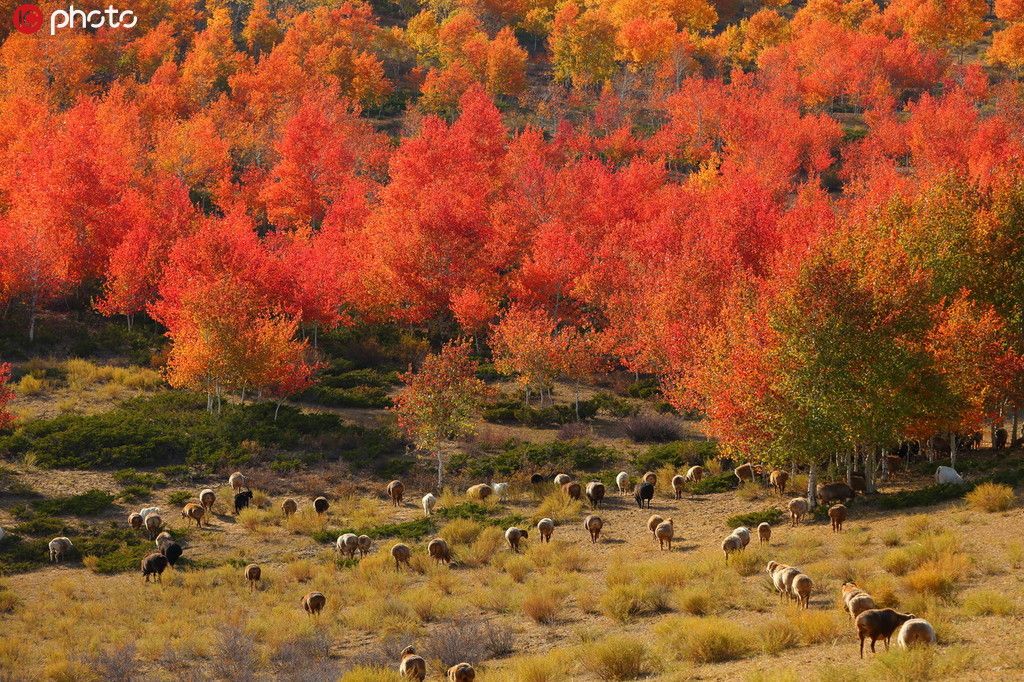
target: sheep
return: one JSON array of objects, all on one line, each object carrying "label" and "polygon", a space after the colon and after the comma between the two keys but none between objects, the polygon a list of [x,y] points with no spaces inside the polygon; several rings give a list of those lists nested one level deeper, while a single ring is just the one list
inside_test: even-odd
[{"label": "sheep", "polygon": [[588,515],[584,520],[583,525],[590,535],[592,543],[597,543],[603,526],[603,520],[598,515]]},{"label": "sheep", "polygon": [[855,583],[851,581],[843,584],[841,589],[844,605],[848,605],[850,599],[860,594],[867,594]]},{"label": "sheep", "polygon": [[863,473],[852,473],[849,478],[849,484],[855,492],[866,494],[867,490],[866,479]]},{"label": "sheep", "polygon": [[528,538],[528,531],[512,526],[505,531],[505,538],[512,552],[519,553],[520,549],[520,542],[524,539]]},{"label": "sheep", "polygon": [[330,506],[329,502],[324,496],[319,496],[313,500],[313,504],[315,512],[319,515],[322,515],[326,513]]},{"label": "sheep", "polygon": [[551,538],[555,525],[553,520],[545,517],[538,521],[537,526],[538,532],[542,543],[543,542],[550,543]]},{"label": "sheep", "polygon": [[158,550],[162,550],[164,546],[170,543],[175,541],[171,533],[166,531],[163,531],[158,534],[154,540],[154,543]]},{"label": "sheep", "polygon": [[749,462],[734,468],[734,474],[741,485],[749,482],[753,482],[755,474],[753,465]]},{"label": "sheep", "polygon": [[865,611],[878,608],[871,596],[864,592],[859,592],[850,597],[847,603],[847,609],[851,617],[851,620],[855,620],[859,615]]},{"label": "sheep", "polygon": [[605,485],[602,482],[592,481],[587,484],[585,491],[586,496],[591,504],[592,508],[598,508],[605,497],[606,489]]},{"label": "sheep", "polygon": [[642,483],[638,483],[634,488],[634,498],[640,508],[644,508],[645,501],[647,508],[650,508],[650,502],[654,495],[655,486],[647,481]]},{"label": "sheep", "polygon": [[685,484],[685,478],[681,475],[676,475],[671,478],[671,483],[674,493],[675,499],[681,499]]},{"label": "sheep", "polygon": [[466,495],[469,499],[482,501],[487,499],[493,493],[493,489],[488,484],[476,484],[467,489]]},{"label": "sheep", "polygon": [[238,515],[242,509],[247,508],[250,504],[253,497],[253,494],[251,490],[247,490],[235,494],[233,500],[234,514]]},{"label": "sheep", "polygon": [[914,618],[903,623],[897,635],[897,643],[901,648],[906,649],[916,645],[930,645],[936,643],[936,636],[933,626],[927,621],[920,618]]},{"label": "sheep", "polygon": [[775,469],[769,474],[769,482],[772,488],[778,491],[780,496],[784,496],[787,483],[789,478],[789,474],[783,470]]},{"label": "sheep", "polygon": [[728,564],[729,555],[734,552],[739,551],[742,547],[742,541],[738,536],[730,534],[722,543],[722,549],[725,555],[726,564]]},{"label": "sheep", "polygon": [[213,511],[213,507],[216,500],[216,493],[211,489],[207,488],[200,491],[199,498],[200,503],[207,514],[212,515]]},{"label": "sheep", "polygon": [[935,478],[936,484],[948,484],[963,485],[964,482],[962,477],[956,470],[951,467],[945,466],[939,466],[935,473]]},{"label": "sheep", "polygon": [[370,551],[372,547],[372,539],[366,535],[360,535],[357,539],[357,547],[361,558],[366,556]]},{"label": "sheep", "polygon": [[833,532],[842,532],[842,526],[847,517],[847,507],[842,504],[837,504],[830,507],[828,511],[828,514],[830,518]]},{"label": "sheep", "polygon": [[579,500],[582,493],[582,486],[577,482],[568,482],[562,486],[562,491],[572,500]]},{"label": "sheep", "polygon": [[171,541],[160,548],[160,553],[166,558],[169,565],[174,566],[183,553],[182,547],[177,542]]},{"label": "sheep", "polygon": [[159,507],[148,507],[140,510],[139,514],[145,520],[149,515],[154,514],[159,514],[161,510]]},{"label": "sheep", "polygon": [[395,561],[396,571],[400,570],[400,565],[404,564],[411,569],[410,559],[411,557],[411,551],[409,547],[402,543],[396,543],[391,549],[391,554]]},{"label": "sheep", "polygon": [[573,479],[570,475],[563,473],[559,473],[554,477],[553,481],[555,485],[560,487],[571,481]]},{"label": "sheep", "polygon": [[338,553],[344,556],[348,556],[353,558],[358,548],[358,538],[356,534],[352,533],[345,533],[338,536],[336,543],[336,549]]},{"label": "sheep", "polygon": [[819,504],[830,504],[837,501],[844,502],[852,501],[856,494],[854,490],[848,484],[840,482],[835,482],[826,484],[818,484],[816,490]]},{"label": "sheep", "polygon": [[422,497],[421,502],[425,517],[431,517],[433,509],[436,505],[438,498],[431,493],[427,493]]},{"label": "sheep", "polygon": [[51,540],[48,545],[50,558],[50,562],[55,563],[61,563],[73,548],[73,544],[69,538],[62,536]]},{"label": "sheep", "polygon": [[203,517],[205,513],[205,508],[201,504],[191,503],[187,503],[183,508],[181,512],[181,517],[187,519],[196,521],[197,527],[201,527]]},{"label": "sheep", "polygon": [[151,553],[141,560],[141,571],[144,577],[146,583],[150,582],[150,576],[154,577],[155,582],[162,582],[162,574],[169,564],[168,560],[164,555],[157,553]]},{"label": "sheep", "polygon": [[537,486],[543,484],[545,479],[544,475],[539,473],[535,473],[531,475],[531,485]]},{"label": "sheep", "polygon": [[794,577],[791,586],[791,596],[799,603],[802,608],[809,609],[809,600],[813,585],[812,579],[807,575],[800,573]]},{"label": "sheep", "polygon": [[128,517],[128,522],[131,528],[138,530],[142,528],[143,524],[143,518],[140,514],[136,513],[130,513]]},{"label": "sheep", "polygon": [[302,598],[302,605],[307,614],[311,616],[318,617],[326,603],[326,598],[324,594],[320,592],[315,591],[307,594]]},{"label": "sheep", "polygon": [[657,475],[653,472],[648,471],[644,474],[642,478],[643,482],[648,483],[653,486],[656,486],[657,482]]},{"label": "sheep", "polygon": [[630,484],[630,478],[628,473],[624,471],[620,471],[616,476],[615,480],[619,495],[622,495],[629,491]]},{"label": "sheep", "polygon": [[653,515],[649,517],[647,522],[647,526],[655,540],[657,539],[657,534],[656,530],[658,525],[664,521],[664,518],[659,515]]},{"label": "sheep", "polygon": [[403,677],[421,682],[425,681],[426,675],[426,664],[424,659],[416,653],[414,646],[407,646],[401,653],[401,660],[399,666],[399,675]]},{"label": "sheep", "polygon": [[297,502],[292,498],[286,498],[281,504],[281,508],[283,513],[286,518],[297,512]]},{"label": "sheep", "polygon": [[906,621],[916,618],[915,614],[902,614],[890,608],[883,609],[870,609],[859,614],[855,620],[860,640],[860,657],[863,658],[864,639],[871,638],[871,651],[875,653],[875,644],[878,639],[882,639],[888,651],[891,635]]},{"label": "sheep", "polygon": [[749,529],[743,526],[737,528],[731,533],[740,539],[741,543],[741,549],[745,549],[749,543],[751,538]]},{"label": "sheep", "polygon": [[161,517],[156,514],[151,514],[145,517],[144,524],[152,539],[154,539],[159,532],[163,525]]},{"label": "sheep", "polygon": [[704,467],[697,465],[689,468],[685,476],[686,483],[698,483],[704,478]]},{"label": "sheep", "polygon": [[250,592],[254,591],[257,587],[257,585],[261,579],[262,572],[260,566],[256,564],[248,564],[244,570],[244,576],[248,583]]},{"label": "sheep", "polygon": [[475,678],[475,669],[468,663],[462,662],[450,667],[447,672],[447,676],[448,682],[474,682]]},{"label": "sheep", "polygon": [[451,551],[447,542],[441,538],[435,538],[430,541],[427,548],[429,556],[439,563],[449,564],[451,561]]},{"label": "sheep", "polygon": [[499,482],[497,483],[492,483],[491,486],[495,495],[500,502],[503,502],[507,501],[509,486],[508,482]]},{"label": "sheep", "polygon": [[791,499],[788,504],[788,509],[791,516],[791,525],[795,526],[799,524],[803,516],[806,515],[809,509],[809,504],[806,498],[801,497]]},{"label": "sheep", "polygon": [[248,478],[240,472],[236,471],[229,476],[228,482],[233,491],[237,493],[248,487]]},{"label": "sheep", "polygon": [[770,544],[772,529],[770,524],[766,522],[761,522],[757,528],[759,540],[759,544],[763,545],[766,544]]},{"label": "sheep", "polygon": [[392,503],[393,506],[397,507],[401,506],[404,493],[404,484],[398,480],[392,480],[387,484],[386,489],[387,494]]},{"label": "sheep", "polygon": [[797,568],[775,562],[776,561],[770,561],[767,566],[767,571],[771,578],[777,593],[781,598],[792,598],[792,585],[796,577],[801,575],[801,571]]},{"label": "sheep", "polygon": [[659,542],[659,549],[665,549],[667,544],[667,550],[671,552],[671,546],[674,535],[674,523],[672,518],[668,518],[655,527],[654,534]]}]

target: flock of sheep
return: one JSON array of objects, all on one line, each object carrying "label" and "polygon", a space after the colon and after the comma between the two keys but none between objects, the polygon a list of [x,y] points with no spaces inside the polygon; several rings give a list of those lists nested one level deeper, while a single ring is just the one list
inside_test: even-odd
[{"label": "flock of sheep", "polygon": [[[934,630],[928,621],[889,609],[877,609],[872,597],[851,582],[842,586],[843,601],[858,630],[862,658],[864,639],[870,639],[872,652],[879,638],[888,646],[891,636],[899,629],[897,643],[903,647],[936,642]],[[149,507],[129,514],[128,521],[132,528],[146,531],[158,549],[140,561],[145,582],[160,582],[162,573],[182,556],[182,548],[165,529],[158,507]],[[806,610],[815,582],[796,568],[770,561],[766,569],[780,597],[794,600]],[[827,504],[833,532],[840,532],[849,512],[843,503],[856,497],[857,480],[852,487],[845,483],[829,483],[816,486],[819,502]],[[572,500],[587,499],[593,510],[599,509],[606,495],[606,485],[596,480],[583,485],[564,472],[554,476],[554,484]],[[658,475],[648,471],[632,488],[629,473],[622,471],[614,478],[620,496],[631,492],[639,508],[651,507]],[[201,491],[197,501],[184,504],[180,516],[200,527],[209,521],[217,495],[209,487]],[[350,558],[367,556],[374,544],[370,536],[344,533],[336,539],[336,552]],[[674,519],[652,514],[646,525],[660,549],[671,551],[675,530]],[[421,680],[426,677],[426,663],[411,646],[403,651],[398,671],[407,678]],[[254,496],[243,473],[235,472],[227,480],[234,494],[235,515],[248,506]],[[483,501],[493,496],[504,502],[509,494],[509,483],[474,484],[465,491],[468,498]],[[732,553],[743,551],[751,541],[751,530],[738,526],[721,543],[727,565]],[[447,540],[437,537],[427,542],[427,556],[448,566],[454,559]],[[699,482],[705,474],[700,465],[670,479],[675,498],[680,500],[686,484]],[[324,593],[313,591],[302,597],[302,608],[311,616],[319,616],[327,603]],[[412,548],[400,541],[389,549],[397,570],[411,566]],[[51,562],[62,562],[73,548],[70,538],[56,537],[49,544]],[[518,553],[530,531],[512,525],[503,534],[510,551]],[[811,509],[807,498],[799,497],[788,501],[791,524],[796,526]],[[470,663],[460,663],[447,670],[447,679],[453,682],[469,682],[476,676]],[[596,513],[587,515],[583,523],[592,543],[597,543],[606,522]],[[765,473],[759,466],[746,463],[733,470],[742,485]],[[385,486],[388,499],[397,507],[402,505],[406,486],[394,479]],[[789,474],[776,468],[766,477],[770,486],[784,496]],[[543,518],[535,525],[541,542],[550,542],[556,526],[552,518]],[[935,475],[937,483],[963,483],[961,476],[950,467],[939,467]],[[250,590],[255,590],[263,574],[260,565],[248,564],[243,571]],[[425,516],[431,516],[439,498],[428,492],[420,501]],[[766,522],[756,527],[760,544],[770,544],[773,528]],[[286,518],[299,510],[297,501],[288,497],[280,505]],[[330,506],[326,497],[316,497],[312,505],[317,514],[324,514]],[[530,482],[536,486],[547,482],[547,478],[535,473]]]}]

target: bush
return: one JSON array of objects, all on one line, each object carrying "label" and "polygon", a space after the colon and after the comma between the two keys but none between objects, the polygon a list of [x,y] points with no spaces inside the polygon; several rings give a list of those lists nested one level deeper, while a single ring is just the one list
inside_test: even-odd
[{"label": "bush", "polygon": [[738,487],[738,480],[732,472],[724,472],[719,474],[710,476],[705,476],[700,482],[693,484],[690,488],[690,492],[694,494],[706,494],[727,492]]},{"label": "bush", "polygon": [[334,543],[339,535],[347,533],[354,533],[358,535],[366,535],[375,540],[390,538],[415,541],[435,532],[436,526],[430,518],[421,518],[412,521],[375,526],[361,529],[354,529],[350,528],[337,530],[327,528],[313,531],[310,536],[318,542],[329,544]]},{"label": "bush", "polygon": [[152,492],[151,489],[145,486],[135,485],[124,487],[117,496],[120,501],[131,503],[137,502],[148,498]]},{"label": "bush", "polygon": [[1012,507],[1015,499],[1013,488],[1008,485],[986,482],[978,485],[964,497],[971,507],[981,511],[992,512],[1006,511]]},{"label": "bush", "polygon": [[182,506],[193,499],[193,495],[192,491],[181,490],[170,493],[168,497],[169,502],[173,505]]},{"label": "bush", "polygon": [[738,623],[721,617],[681,617],[664,620],[655,627],[655,631],[667,648],[680,658],[697,664],[715,663],[742,658],[752,651],[753,643],[747,629]]},{"label": "bush", "polygon": [[632,383],[626,388],[626,393],[629,397],[639,399],[647,399],[661,395],[661,387],[658,378],[645,378]]},{"label": "bush", "polygon": [[318,385],[334,388],[376,387],[385,389],[400,383],[397,371],[382,371],[378,369],[366,368],[339,372],[329,371],[323,373],[318,380]]},{"label": "bush", "polygon": [[357,386],[349,388],[337,388],[318,384],[301,394],[300,400],[331,407],[350,408],[383,409],[391,407],[392,402],[385,389],[372,386]]},{"label": "bush", "polygon": [[100,490],[91,490],[84,493],[71,496],[54,498],[32,502],[33,509],[38,513],[53,516],[63,515],[92,516],[105,512],[111,507],[114,500],[114,496]]},{"label": "bush", "polygon": [[525,406],[519,400],[511,399],[488,404],[482,409],[483,420],[493,423],[517,423],[531,427],[558,426],[580,420],[591,419],[598,413],[598,403],[593,400],[584,400],[579,403],[577,417],[577,409],[575,404],[559,404],[542,407]]},{"label": "bush", "polygon": [[151,473],[138,471],[131,469],[123,469],[114,473],[114,479],[123,486],[143,486],[150,489],[166,485],[166,479],[164,475],[159,473]]},{"label": "bush", "polygon": [[752,530],[756,534],[756,527],[761,523],[766,522],[772,525],[782,522],[784,518],[783,512],[776,507],[772,507],[761,511],[735,515],[727,518],[727,527],[731,529],[741,526],[745,526]]},{"label": "bush", "polygon": [[881,509],[891,510],[936,504],[961,497],[969,490],[970,486],[946,483],[933,485],[919,489],[879,495],[876,503]]},{"label": "bush", "polygon": [[514,441],[509,442],[503,451],[493,454],[479,453],[475,454],[457,453],[450,458],[449,467],[451,471],[463,474],[475,479],[488,479],[496,475],[510,475],[525,469],[550,468],[562,468],[573,471],[592,471],[608,465],[616,460],[616,453],[608,447],[596,445],[587,441],[577,440],[573,441],[554,441],[547,443],[518,443]]},{"label": "bush", "polygon": [[582,657],[585,669],[601,680],[634,680],[648,675],[652,670],[654,658],[647,646],[639,639],[626,635],[612,635],[586,647]]},{"label": "bush", "polygon": [[706,440],[681,440],[675,442],[650,446],[645,452],[635,455],[632,460],[635,467],[642,471],[653,471],[665,466],[679,468],[697,465],[702,465],[705,460],[717,456],[717,446],[714,441]]},{"label": "bush", "polygon": [[549,588],[542,588],[529,590],[523,600],[522,606],[524,614],[536,622],[543,624],[549,624],[557,621],[557,615],[562,608],[563,604],[562,596]]},{"label": "bush", "polygon": [[620,622],[628,622],[639,616],[655,614],[665,609],[667,605],[667,598],[664,590],[654,585],[631,584],[613,586],[607,590],[600,600],[601,610],[610,617]]},{"label": "bush", "polygon": [[980,589],[964,595],[962,606],[967,614],[973,616],[1012,616],[1016,614],[1018,609],[1016,602],[1010,597],[1000,592],[994,590]]},{"label": "bush", "polygon": [[662,443],[679,440],[683,437],[684,433],[678,418],[671,415],[648,412],[643,412],[627,418],[622,422],[627,434],[634,442],[651,443]]}]

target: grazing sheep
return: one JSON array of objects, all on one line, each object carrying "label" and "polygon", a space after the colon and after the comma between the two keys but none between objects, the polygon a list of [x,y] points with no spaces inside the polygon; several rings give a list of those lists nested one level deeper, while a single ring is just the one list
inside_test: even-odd
[{"label": "grazing sheep", "polygon": [[357,539],[357,546],[360,556],[361,557],[365,557],[370,551],[372,547],[372,539],[366,535],[360,535]]},{"label": "grazing sheep", "polygon": [[871,651],[875,653],[875,644],[878,639],[882,639],[888,651],[891,635],[906,621],[916,618],[915,614],[902,614],[890,608],[883,609],[870,609],[859,614],[855,620],[860,640],[860,657],[863,658],[864,639],[871,638]]},{"label": "grazing sheep", "polygon": [[509,486],[508,482],[498,482],[491,485],[495,495],[499,501],[503,502],[507,501]]},{"label": "grazing sheep", "polygon": [[319,515],[322,515],[326,513],[330,506],[329,502],[324,496],[319,496],[313,500],[313,504],[315,512]]},{"label": "grazing sheep", "polygon": [[160,548],[160,553],[166,558],[169,565],[174,566],[183,553],[182,547],[177,542],[171,541]]},{"label": "grazing sheep", "polygon": [[573,479],[570,475],[563,473],[559,473],[554,477],[553,481],[555,485],[560,487],[571,481]]},{"label": "grazing sheep", "polygon": [[840,482],[834,482],[826,484],[818,484],[816,490],[819,504],[830,504],[834,502],[847,502],[853,500],[856,493],[848,484]]},{"label": "grazing sheep", "polygon": [[830,518],[833,532],[841,532],[843,524],[847,518],[847,507],[842,504],[837,504],[830,507],[828,511],[828,514]]},{"label": "grazing sheep", "polygon": [[283,513],[286,518],[297,512],[297,502],[292,498],[286,498],[281,504],[281,508]]},{"label": "grazing sheep", "polygon": [[175,541],[172,535],[168,531],[164,531],[159,533],[155,539],[154,542],[158,550],[162,550],[164,546],[171,543]]},{"label": "grazing sheep", "polygon": [[537,528],[540,536],[541,542],[545,542],[550,543],[551,538],[555,525],[553,520],[549,518],[543,518],[537,523]]},{"label": "grazing sheep", "polygon": [[642,478],[643,482],[648,483],[653,486],[656,486],[657,482],[657,475],[653,472],[648,471],[644,474]]},{"label": "grazing sheep", "polygon": [[145,517],[144,525],[149,533],[151,539],[155,539],[156,536],[160,531],[163,525],[161,517],[156,514],[151,514]]},{"label": "grazing sheep", "polygon": [[507,529],[505,533],[506,540],[511,550],[517,554],[520,550],[520,542],[524,539],[528,538],[528,533],[527,531],[513,526]]},{"label": "grazing sheep", "polygon": [[302,598],[302,605],[307,614],[311,616],[319,616],[326,603],[326,598],[323,593],[314,591],[307,594]]},{"label": "grazing sheep", "polygon": [[650,502],[654,495],[655,486],[647,481],[636,485],[634,489],[634,498],[640,508],[644,508],[645,501],[647,508],[650,508]]},{"label": "grazing sheep", "polygon": [[469,499],[482,501],[485,500],[492,495],[493,490],[488,484],[476,484],[467,489],[466,495]]},{"label": "grazing sheep", "polygon": [[240,472],[236,471],[229,476],[228,482],[233,491],[239,492],[243,489],[248,487],[248,478]]},{"label": "grazing sheep", "polygon": [[136,530],[142,528],[144,522],[143,518],[140,514],[136,513],[129,513],[128,520],[130,527]]},{"label": "grazing sheep", "polygon": [[808,576],[801,573],[794,577],[791,586],[791,596],[799,603],[801,607],[805,609],[809,608],[809,600],[813,586],[813,580]]},{"label": "grazing sheep", "polygon": [[682,475],[675,475],[671,480],[671,485],[674,492],[675,499],[681,499],[684,490],[685,480]]},{"label": "grazing sheep", "polygon": [[339,554],[353,558],[358,548],[358,538],[356,534],[352,533],[345,533],[338,536],[336,543],[336,549]]},{"label": "grazing sheep", "polygon": [[619,495],[622,495],[628,492],[630,485],[630,478],[628,473],[624,471],[620,471],[616,476],[615,480]]},{"label": "grazing sheep", "polygon": [[674,524],[673,519],[669,518],[655,526],[654,535],[659,540],[659,549],[665,549],[667,544],[667,550],[671,552],[671,546],[674,535]]},{"label": "grazing sheep", "polygon": [[180,517],[195,521],[199,528],[202,524],[202,520],[206,510],[201,504],[189,503],[183,507]]},{"label": "grazing sheep", "polygon": [[260,566],[256,564],[250,564],[245,567],[244,576],[248,583],[250,592],[254,591],[257,587],[257,585],[261,579],[262,572]]},{"label": "grazing sheep", "polygon": [[766,522],[761,522],[757,528],[759,540],[759,544],[770,544],[772,529],[770,524]]},{"label": "grazing sheep", "polygon": [[767,571],[771,578],[777,593],[781,598],[792,598],[792,586],[794,579],[802,573],[799,569],[773,561],[770,561],[767,566]]},{"label": "grazing sheep", "polygon": [[423,508],[425,517],[431,517],[433,509],[436,505],[438,498],[431,493],[427,493],[421,500],[422,508]]},{"label": "grazing sheep", "polygon": [[474,682],[475,678],[475,669],[468,663],[462,662],[450,667],[447,672],[447,676],[448,682]]},{"label": "grazing sheep", "polygon": [[416,653],[414,646],[407,646],[401,653],[401,659],[399,667],[399,672],[400,676],[420,682],[424,681],[426,677],[426,664],[424,659]]},{"label": "grazing sheep", "polygon": [[535,486],[539,485],[543,483],[545,479],[544,475],[539,473],[534,473],[531,477],[531,484]]},{"label": "grazing sheep", "polygon": [[722,549],[725,555],[726,564],[728,564],[729,555],[742,549],[742,539],[735,535],[731,534],[722,542]]},{"label": "grazing sheep", "polygon": [[951,467],[945,466],[939,466],[935,473],[935,478],[936,484],[948,484],[963,485],[964,482],[962,477],[956,470]]},{"label": "grazing sheep", "polygon": [[211,489],[207,488],[202,490],[199,495],[200,503],[206,512],[211,515],[216,498],[215,492]]},{"label": "grazing sheep", "polygon": [[583,525],[590,535],[592,543],[597,543],[603,526],[603,520],[598,515],[588,515],[584,520]]},{"label": "grazing sheep", "polygon": [[789,478],[789,474],[783,470],[775,469],[770,473],[769,480],[771,487],[778,491],[780,496],[784,496],[787,483]]},{"label": "grazing sheep", "polygon": [[750,542],[751,538],[750,532],[748,528],[742,526],[737,528],[731,533],[740,539],[742,545],[740,549],[745,549]]},{"label": "grazing sheep", "polygon": [[393,506],[397,507],[401,506],[404,493],[404,484],[398,480],[392,480],[387,484],[386,489],[387,494],[392,503]]},{"label": "grazing sheep", "polygon": [[799,524],[803,516],[806,515],[809,509],[809,504],[806,498],[802,497],[791,499],[788,504],[788,509],[791,516],[791,525],[795,526]]},{"label": "grazing sheep", "polygon": [[396,543],[391,549],[391,554],[395,561],[396,567],[396,571],[400,569],[400,565],[404,564],[411,569],[410,559],[411,557],[411,549],[406,545],[402,543]]},{"label": "grazing sheep", "polygon": [[234,514],[238,515],[242,509],[247,508],[250,504],[253,497],[253,494],[251,490],[247,490],[235,494],[233,500]]},{"label": "grazing sheep", "polygon": [[572,481],[567,483],[562,486],[562,491],[572,500],[580,500],[582,493],[582,486],[577,482]]},{"label": "grazing sheep", "polygon": [[602,482],[592,481],[587,484],[585,491],[586,496],[591,504],[592,508],[598,508],[605,497],[606,491],[606,487]]},{"label": "grazing sheep", "polygon": [[749,462],[734,468],[734,474],[741,485],[749,482],[753,482],[755,473],[753,465]]},{"label": "grazing sheep", "polygon": [[441,538],[435,538],[430,541],[427,548],[429,556],[439,563],[449,564],[451,561],[451,551],[447,542]]},{"label": "grazing sheep", "polygon": [[871,596],[864,592],[859,592],[851,597],[847,602],[847,609],[851,617],[851,620],[855,620],[859,615],[865,611],[878,608]]},{"label": "grazing sheep", "polygon": [[150,576],[153,576],[156,582],[162,582],[162,574],[167,567],[169,562],[167,558],[163,555],[158,553],[152,553],[145,557],[141,562],[141,571],[144,577],[146,583],[150,582]]},{"label": "grazing sheep", "polygon": [[936,643],[936,636],[933,626],[927,621],[920,618],[914,618],[903,623],[897,635],[897,643],[901,648],[906,649],[916,645],[931,645]]},{"label": "grazing sheep", "polygon": [[150,515],[160,513],[160,507],[149,507],[141,509],[139,513],[144,520]]},{"label": "grazing sheep", "polygon": [[689,468],[685,476],[686,483],[698,483],[704,478],[704,467],[697,465]]},{"label": "grazing sheep", "polygon": [[657,539],[657,534],[656,530],[658,525],[664,521],[664,518],[659,515],[653,515],[649,517],[647,522],[647,526],[655,540]]},{"label": "grazing sheep", "polygon": [[74,547],[70,539],[62,536],[53,539],[48,544],[50,559],[51,563],[61,563]]}]

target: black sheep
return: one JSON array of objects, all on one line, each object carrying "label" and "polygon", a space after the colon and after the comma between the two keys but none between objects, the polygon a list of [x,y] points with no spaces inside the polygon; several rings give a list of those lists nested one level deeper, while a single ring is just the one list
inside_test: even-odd
[{"label": "black sheep", "polygon": [[172,543],[165,544],[161,550],[161,552],[166,559],[169,565],[174,566],[179,558],[182,556],[183,551],[181,546],[175,542],[170,542]]},{"label": "black sheep", "polygon": [[539,473],[534,473],[531,477],[531,482],[534,486],[542,483],[545,481],[545,477]]},{"label": "black sheep", "polygon": [[650,508],[650,502],[654,495],[655,487],[653,484],[647,482],[637,483],[634,489],[634,498],[641,509],[644,507],[644,500],[647,504],[647,508]]},{"label": "black sheep", "polygon": [[147,584],[152,574],[155,578],[155,582],[161,582],[161,576],[168,564],[168,560],[164,555],[157,553],[152,553],[144,558],[141,563],[141,570]]},{"label": "black sheep", "polygon": [[246,491],[235,494],[234,499],[234,507],[236,516],[243,508],[248,507],[252,499],[253,495],[252,490],[246,490]]}]

